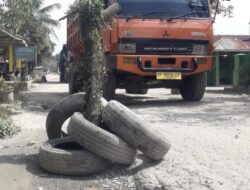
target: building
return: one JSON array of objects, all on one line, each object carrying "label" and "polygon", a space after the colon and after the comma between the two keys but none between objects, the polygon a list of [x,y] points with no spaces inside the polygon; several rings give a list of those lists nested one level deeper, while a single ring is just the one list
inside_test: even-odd
[{"label": "building", "polygon": [[0,53],[5,56],[8,63],[8,71],[9,73],[13,73],[15,69],[15,66],[20,67],[20,61],[16,60],[15,59],[14,53],[14,49],[16,45],[25,45],[26,43],[21,36],[15,35],[13,35],[5,30],[1,28],[0,29]]},{"label": "building", "polygon": [[212,86],[225,85],[238,85],[239,81],[239,75],[240,65],[250,63],[250,40],[249,36],[245,35],[219,35],[214,37],[214,43],[215,51],[214,49],[215,54],[214,58],[213,67],[212,71],[208,74],[208,85]]}]

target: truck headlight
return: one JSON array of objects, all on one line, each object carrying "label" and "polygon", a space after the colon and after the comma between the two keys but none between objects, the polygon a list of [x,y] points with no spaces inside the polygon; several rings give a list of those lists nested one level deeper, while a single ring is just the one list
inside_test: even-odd
[{"label": "truck headlight", "polygon": [[126,43],[128,44],[119,44],[119,52],[122,53],[130,54],[131,53],[136,53],[136,44],[130,43]]},{"label": "truck headlight", "polygon": [[193,44],[193,50],[192,54],[197,55],[208,55],[208,46],[206,45],[195,44],[194,46]]}]

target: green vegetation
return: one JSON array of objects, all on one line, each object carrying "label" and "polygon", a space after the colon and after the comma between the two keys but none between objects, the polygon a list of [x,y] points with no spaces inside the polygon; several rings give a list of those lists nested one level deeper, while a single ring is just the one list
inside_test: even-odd
[{"label": "green vegetation", "polygon": [[2,78],[0,78],[0,92],[8,92],[14,90],[12,86],[6,84]]},{"label": "green vegetation", "polygon": [[214,13],[217,7],[218,4],[217,14],[220,14],[224,16],[232,17],[233,13],[233,6],[231,5],[225,5],[224,1],[225,2],[229,2],[232,0],[210,0],[210,1],[212,5],[212,9]]},{"label": "green vegetation", "polygon": [[53,28],[59,26],[59,21],[51,19],[50,13],[52,10],[57,9],[61,7],[61,5],[57,3],[48,6],[44,6],[44,0],[0,0],[0,27],[6,30],[15,35],[20,35],[25,38],[29,45],[37,45],[38,49],[38,61],[42,62],[43,57],[50,55],[53,52],[55,44],[51,41],[51,35],[56,35]]},{"label": "green vegetation", "polygon": [[20,130],[20,128],[16,127],[13,122],[11,118],[4,113],[3,114],[0,110],[0,139],[1,139],[7,136],[11,136],[19,132]]}]

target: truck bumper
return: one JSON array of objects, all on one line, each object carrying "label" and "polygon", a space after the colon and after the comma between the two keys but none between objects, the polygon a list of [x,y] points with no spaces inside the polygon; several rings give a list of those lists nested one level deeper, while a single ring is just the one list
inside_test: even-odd
[{"label": "truck bumper", "polygon": [[114,55],[110,57],[112,61],[109,61],[111,68],[121,71],[142,76],[155,76],[157,72],[181,72],[183,76],[211,70],[212,66],[212,56],[185,56],[175,55],[168,56],[146,55],[124,55],[118,54],[120,55]]}]

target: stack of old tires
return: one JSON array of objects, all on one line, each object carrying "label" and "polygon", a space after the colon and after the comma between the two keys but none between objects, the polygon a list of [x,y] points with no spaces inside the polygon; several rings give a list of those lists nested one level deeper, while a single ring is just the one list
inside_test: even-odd
[{"label": "stack of old tires", "polygon": [[[107,102],[103,101],[103,110],[102,112],[103,128],[97,126],[85,119],[81,112],[84,104],[84,94],[75,94],[65,99],[56,105],[49,113],[46,124],[48,136],[50,140],[44,143],[41,147],[39,153],[39,162],[41,167],[45,170],[52,173],[66,175],[86,175],[101,172],[109,168],[114,163],[126,165],[130,165],[134,163],[139,149],[146,157],[157,161],[162,159],[166,155],[170,148],[170,144],[160,133],[153,130],[152,126],[142,118],[123,105],[116,101]],[[68,135],[66,138],[61,129],[63,124],[68,118],[71,118],[67,129]]]}]

